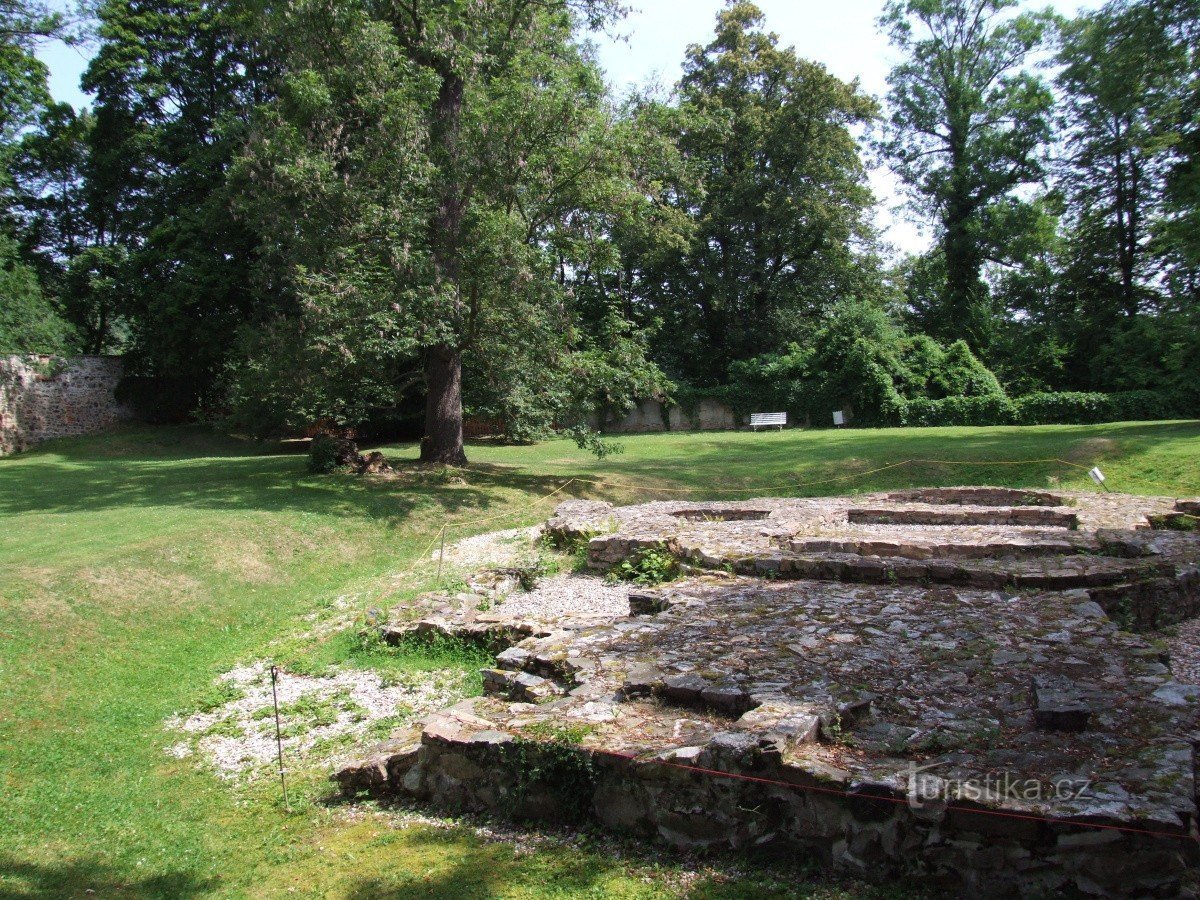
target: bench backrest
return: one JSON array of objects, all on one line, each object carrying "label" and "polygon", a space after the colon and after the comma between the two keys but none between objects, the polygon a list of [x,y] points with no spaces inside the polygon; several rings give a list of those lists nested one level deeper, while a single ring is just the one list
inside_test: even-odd
[{"label": "bench backrest", "polygon": [[753,413],[751,416],[751,426],[768,425],[787,425],[787,412],[776,412],[774,413]]}]

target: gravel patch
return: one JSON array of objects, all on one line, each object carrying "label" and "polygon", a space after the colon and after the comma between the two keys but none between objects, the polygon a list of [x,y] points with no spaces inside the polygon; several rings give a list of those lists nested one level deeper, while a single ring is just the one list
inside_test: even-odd
[{"label": "gravel patch", "polygon": [[603,578],[582,575],[562,574],[541,580],[532,591],[510,593],[498,609],[505,614],[517,618],[539,621],[551,621],[574,615],[591,618],[622,618],[629,615],[629,585],[625,583],[609,583]]},{"label": "gravel patch", "polygon": [[[445,564],[455,566],[502,566],[516,563],[533,550],[542,532],[542,525],[498,531],[469,537],[445,546]],[[441,552],[440,547],[433,547],[430,558],[437,561]]]},{"label": "gravel patch", "polygon": [[1175,630],[1175,633],[1167,639],[1170,656],[1170,667],[1173,675],[1178,681],[1191,684],[1200,684],[1200,617],[1182,622]]},{"label": "gravel patch", "polygon": [[[323,678],[280,673],[277,685],[285,760],[321,755],[320,748],[352,743],[375,728],[398,727],[464,699],[467,677],[458,671],[390,673],[387,681],[372,671],[345,669]],[[249,775],[275,761],[277,750],[269,666],[264,661],[236,668],[216,679],[237,689],[239,697],[213,710],[169,720],[166,727],[184,733],[185,739],[167,748],[167,754],[180,759],[196,753],[211,764],[219,776],[231,779]]]}]

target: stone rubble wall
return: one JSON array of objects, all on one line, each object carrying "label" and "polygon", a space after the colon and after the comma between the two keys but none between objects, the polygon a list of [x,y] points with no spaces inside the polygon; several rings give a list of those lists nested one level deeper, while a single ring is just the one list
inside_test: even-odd
[{"label": "stone rubble wall", "polygon": [[521,741],[477,718],[462,704],[434,717],[421,733],[409,732],[375,748],[372,757],[335,775],[345,796],[411,797],[448,810],[482,812],[507,818],[566,824],[592,817],[610,831],[688,851],[738,851],[768,846],[800,852],[826,870],[878,881],[914,878],[949,895],[968,897],[1050,896],[1060,892],[1099,896],[1173,896],[1198,855],[1194,838],[1185,828],[1154,835],[1018,816],[999,816],[985,806],[965,801],[927,800],[888,783],[843,783],[782,765],[771,748],[742,733],[720,734],[709,746],[637,759],[562,744]]},{"label": "stone rubble wall", "polygon": [[132,419],[132,411],[115,400],[114,391],[123,374],[123,362],[119,357],[85,356],[68,358],[11,355],[0,357],[0,455],[19,452],[48,439],[99,433]]},{"label": "stone rubble wall", "polygon": [[[659,400],[647,399],[639,402],[635,408],[622,418],[608,423],[602,428],[605,432],[618,434],[678,431],[736,430],[741,424],[731,407],[716,400],[706,399],[700,401],[695,409],[688,413],[676,405],[664,409]],[[593,427],[599,427],[599,422],[594,418],[589,424]]]}]

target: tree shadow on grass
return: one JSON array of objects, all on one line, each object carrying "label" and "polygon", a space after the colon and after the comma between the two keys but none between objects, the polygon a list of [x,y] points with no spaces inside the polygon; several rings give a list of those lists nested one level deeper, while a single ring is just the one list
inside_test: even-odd
[{"label": "tree shadow on grass", "polygon": [[916,885],[894,883],[884,886],[828,874],[801,851],[782,847],[700,853],[673,851],[654,844],[596,834],[588,850],[557,843],[515,855],[508,851],[507,841],[481,845],[455,831],[429,830],[410,835],[410,845],[427,847],[453,859],[452,863],[432,866],[424,873],[402,871],[361,878],[340,895],[356,900],[409,900],[416,897],[432,900],[482,900],[505,896],[603,897],[615,887],[613,879],[642,882],[648,896],[675,895],[681,881],[687,885],[679,895],[696,900],[762,900],[766,898],[806,898],[875,900],[929,896]]},{"label": "tree shadow on grass", "polygon": [[[783,441],[766,434],[761,442],[711,433],[649,452],[644,448],[599,462],[589,461],[553,474],[532,473],[519,467],[482,462],[452,473],[417,466],[415,446],[388,447],[387,456],[400,470],[396,478],[310,475],[303,456],[193,428],[142,428],[99,437],[64,441],[0,462],[0,514],[47,513],[162,507],[345,515],[393,528],[424,508],[434,517],[467,519],[520,508],[521,503],[499,497],[498,490],[529,494],[528,504],[561,488],[560,497],[593,497],[633,503],[664,485],[696,491],[678,499],[694,498],[726,488],[759,487],[767,494],[838,493],[854,490],[1004,481],[1029,486],[1074,473],[1060,463],[1041,463],[1018,469],[986,467],[988,462],[1061,457],[1091,466],[1106,459],[1136,457],[1167,441],[1200,438],[1200,424],[1192,421],[1030,429],[825,431],[799,434]],[[840,477],[911,458],[971,460],[985,465],[966,467],[920,463],[891,469],[876,478]],[[802,492],[803,482],[839,478]]]},{"label": "tree shadow on grass", "polygon": [[461,475],[419,468],[414,461],[395,459],[400,471],[396,478],[348,475],[316,476],[308,473],[304,456],[265,453],[260,446],[190,428],[145,430],[115,436],[111,443],[101,438],[63,442],[0,463],[0,514],[50,513],[172,506],[199,509],[331,514],[375,520],[382,527],[399,525],[420,508],[434,507],[433,513],[448,516],[482,515],[511,505],[495,495],[498,488],[546,494],[563,485],[563,477],[519,474],[498,466],[474,482],[469,470]]},{"label": "tree shadow on grass", "polygon": [[0,885],[0,900],[29,900],[33,898],[94,897],[101,898],[108,896],[157,898],[191,898],[216,893],[221,883],[215,878],[201,878],[187,872],[172,872],[131,879],[111,867],[97,861],[88,859],[64,861],[53,864],[37,864],[5,855],[0,857],[0,873],[19,884],[19,888]]}]

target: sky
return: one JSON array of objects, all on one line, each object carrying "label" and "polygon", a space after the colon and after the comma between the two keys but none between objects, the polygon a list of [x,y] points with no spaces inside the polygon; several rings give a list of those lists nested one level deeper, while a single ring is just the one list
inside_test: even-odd
[{"label": "sky", "polygon": [[[846,81],[857,79],[864,92],[880,98],[886,93],[886,75],[898,58],[875,24],[882,10],[883,0],[757,0],[770,30],[778,34],[782,45],[793,45],[800,56],[822,62],[831,73]],[[668,86],[678,79],[687,45],[708,43],[724,0],[625,0],[633,9],[630,15],[612,29],[613,35],[596,37],[600,63],[617,92],[659,81]],[[904,214],[898,184],[884,166],[871,167],[871,184],[880,202],[875,218],[884,238],[897,253],[922,252],[932,237]],[[39,54],[50,68],[50,88],[56,99],[81,107],[89,101],[79,88],[79,81],[91,51],[88,47],[75,48],[53,43],[45,45]],[[1098,0],[1053,0],[1048,4],[1065,16],[1100,5]]]}]

